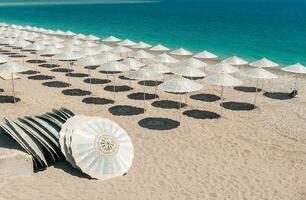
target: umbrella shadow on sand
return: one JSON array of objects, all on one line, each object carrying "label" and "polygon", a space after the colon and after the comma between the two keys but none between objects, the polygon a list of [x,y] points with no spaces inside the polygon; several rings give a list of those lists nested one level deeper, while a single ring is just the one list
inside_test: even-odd
[{"label": "umbrella shadow on sand", "polygon": [[143,86],[154,87],[159,85],[163,83],[162,81],[157,81],[149,80],[147,81],[139,81],[138,84]]},{"label": "umbrella shadow on sand", "polygon": [[64,73],[73,72],[74,70],[73,69],[63,68],[57,68],[50,70],[53,72],[57,72]]},{"label": "umbrella shadow on sand", "polygon": [[151,118],[145,118],[139,121],[138,123],[140,127],[145,128],[152,130],[169,130],[177,128],[179,125],[180,127],[180,122],[167,118],[153,118],[149,117]]},{"label": "umbrella shadow on sand", "polygon": [[193,109],[195,110],[188,110],[183,112],[183,115],[185,115],[192,118],[197,119],[216,119],[220,118],[220,115],[214,112],[207,111],[203,110]]},{"label": "umbrella shadow on sand", "polygon": [[64,172],[68,173],[73,176],[75,176],[81,178],[88,179],[92,180],[93,178],[92,179],[89,175],[82,173],[82,171],[78,169],[74,168],[66,161],[60,161],[62,162],[57,162],[52,165],[53,167],[64,171]]},{"label": "umbrella shadow on sand", "polygon": [[4,92],[4,89],[0,88],[0,93]]},{"label": "umbrella shadow on sand", "polygon": [[106,79],[92,78],[87,78],[82,81],[85,83],[96,85],[105,84],[112,82],[110,80]]},{"label": "umbrella shadow on sand", "polygon": [[86,104],[100,105],[113,104],[114,102],[114,101],[109,99],[96,97],[89,97],[85,98],[81,101]]},{"label": "umbrella shadow on sand", "polygon": [[224,108],[227,109],[234,111],[250,111],[254,109],[254,105],[249,103],[239,102],[234,102],[230,101],[232,102],[224,102],[223,105]]},{"label": "umbrella shadow on sand", "polygon": [[39,67],[46,68],[55,68],[60,66],[61,65],[53,64],[43,63],[45,64],[40,64]]},{"label": "umbrella shadow on sand", "polygon": [[219,101],[221,98],[219,96],[212,94],[200,93],[202,94],[198,94],[192,95],[190,97],[191,99],[196,100],[207,102],[212,102]]},{"label": "umbrella shadow on sand", "polygon": [[15,58],[24,58],[28,56],[25,55],[21,55],[15,54],[17,55],[11,55],[8,57]]},{"label": "umbrella shadow on sand", "polygon": [[[162,101],[156,101],[151,104],[153,106],[158,108],[167,109],[179,109],[180,107],[180,103],[176,101],[164,100],[160,100]],[[181,103],[181,108],[188,106],[186,105],[188,104]]]},{"label": "umbrella shadow on sand", "polygon": [[48,61],[42,60],[40,60],[36,59],[38,60],[34,59],[32,60],[28,60],[25,62],[32,64],[40,64],[45,63]]},{"label": "umbrella shadow on sand", "polygon": [[[9,103],[14,103],[14,96],[6,96],[0,95],[0,104]],[[18,102],[22,100],[21,99],[16,97],[15,99],[17,103]]]},{"label": "umbrella shadow on sand", "polygon": [[[236,90],[242,92],[251,93],[255,93],[256,92],[256,88],[254,87],[239,86],[233,88]],[[257,88],[257,92],[263,91],[259,88]]]},{"label": "umbrella shadow on sand", "polygon": [[290,93],[278,92],[266,92],[263,94],[266,98],[267,97],[271,99],[280,100],[288,100],[294,98],[290,96]]},{"label": "umbrella shadow on sand", "polygon": [[64,88],[72,86],[68,83],[60,81],[48,81],[50,82],[46,82],[42,83],[42,85],[53,88]]},{"label": "umbrella shadow on sand", "polygon": [[140,92],[136,92],[138,93],[132,93],[127,96],[129,99],[138,100],[144,100],[145,97],[145,100],[150,100],[158,98],[158,95],[146,93]]},{"label": "umbrella shadow on sand", "polygon": [[92,94],[90,93],[92,92],[80,89],[65,89],[67,90],[63,90],[62,93],[67,96],[84,96]]},{"label": "umbrella shadow on sand", "polygon": [[33,75],[41,73],[39,71],[29,70],[28,71],[20,72],[19,73],[19,74],[28,75]]},{"label": "umbrella shadow on sand", "polygon": [[144,113],[144,109],[142,108],[135,107],[126,105],[118,105],[111,107],[108,109],[110,113],[116,116],[130,116],[142,114]]},{"label": "umbrella shadow on sand", "polygon": [[75,78],[79,78],[88,77],[88,74],[82,73],[76,73],[70,72],[66,74],[65,75],[65,76],[74,77]]},{"label": "umbrella shadow on sand", "polygon": [[36,75],[32,76],[29,76],[28,79],[35,80],[50,80],[54,78],[53,76],[43,75]]},{"label": "umbrella shadow on sand", "polygon": [[126,85],[118,86],[107,85],[109,86],[105,86],[104,89],[105,91],[114,92],[114,91],[117,92],[126,92],[132,90],[133,88]]}]

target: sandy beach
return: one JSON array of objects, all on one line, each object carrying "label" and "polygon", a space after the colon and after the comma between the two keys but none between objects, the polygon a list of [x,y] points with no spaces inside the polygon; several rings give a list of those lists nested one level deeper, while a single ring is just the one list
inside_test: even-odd
[{"label": "sandy beach", "polygon": [[[164,117],[179,121],[179,113],[177,109],[169,109],[157,108],[150,104],[159,99],[146,101],[147,111],[143,114],[132,116],[115,116],[107,110],[114,104],[100,105],[91,105],[83,103],[83,99],[90,96],[76,97],[62,95],[62,88],[50,88],[42,85],[43,81],[27,79],[30,75],[18,75],[22,78],[16,81],[17,97],[22,100],[16,104],[0,104],[0,118],[2,122],[4,117],[15,119],[19,117],[37,115],[64,106],[79,114],[109,118],[117,122],[127,131],[133,142],[135,150],[135,157],[132,168],[125,176],[106,181],[94,180],[74,169],[65,161],[59,162],[45,169],[39,170],[33,176],[4,179],[0,180],[0,199],[6,200],[29,199],[64,199],[129,199],[133,200],[138,199],[199,199],[256,200],[260,199],[295,200],[301,200],[306,199],[306,113],[306,79],[299,79],[299,98],[286,99],[286,94],[276,94],[290,92],[294,82],[293,77],[279,71],[280,78],[265,82],[264,89],[267,93],[260,92],[258,96],[258,109],[247,111],[233,110],[233,103],[228,102],[253,103],[254,93],[241,91],[231,88],[226,88],[224,95],[226,105],[221,118],[213,119],[198,119],[182,114],[180,127],[166,131],[155,131],[140,127],[138,123],[141,119],[149,117]],[[204,84],[204,90],[188,95],[187,102],[188,106],[182,108],[182,112],[193,110],[210,111],[218,114],[220,110],[218,101],[196,100],[194,95],[205,94],[220,96],[220,88]],[[116,105],[126,105],[141,107],[144,102],[127,98],[129,94],[143,91],[143,87],[133,80],[131,85],[134,89],[130,91],[117,93]],[[92,97],[113,98],[113,93],[102,89],[108,84],[92,86]],[[83,82],[83,78],[75,78],[71,78],[72,88],[89,89],[89,84]],[[0,95],[12,95],[11,88],[11,82],[0,79],[0,88],[5,89]],[[178,100],[178,96],[158,91],[160,100]],[[246,79],[238,74],[234,76],[243,81],[245,87],[252,87],[256,84],[256,80]],[[44,75],[51,75],[49,69],[40,67],[36,68],[36,64],[26,64]],[[64,73],[54,72],[55,80],[68,82]],[[106,74],[101,74],[96,70],[91,73],[94,78],[106,78]],[[117,85],[129,85],[127,80],[117,79]],[[88,73],[81,67],[75,67],[75,72]],[[147,92],[154,94],[154,87],[146,88]],[[66,63],[59,62],[64,68]],[[238,104],[239,108],[243,108],[243,104]],[[0,153],[6,151],[0,147]],[[199,84],[204,81],[198,80]]]}]

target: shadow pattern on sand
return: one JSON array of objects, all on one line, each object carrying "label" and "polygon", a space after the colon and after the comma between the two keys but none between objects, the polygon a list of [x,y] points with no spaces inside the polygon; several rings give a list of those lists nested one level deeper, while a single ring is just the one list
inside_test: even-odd
[{"label": "shadow pattern on sand", "polygon": [[126,92],[132,90],[133,88],[126,85],[119,86],[115,86],[110,85],[106,86],[104,88],[105,91],[114,92],[114,86],[115,88],[115,92]]},{"label": "shadow pattern on sand", "polygon": [[108,109],[110,113],[116,116],[130,116],[142,114],[144,113],[144,109],[142,108],[135,107],[126,105],[118,105],[111,107]]},{"label": "shadow pattern on sand", "polygon": [[29,70],[28,71],[20,72],[19,73],[19,74],[28,75],[33,75],[41,73],[39,71]]},{"label": "shadow pattern on sand", "polygon": [[111,81],[107,79],[90,78],[87,78],[82,81],[89,84],[93,84],[97,85],[102,84],[100,85],[110,83]]},{"label": "shadow pattern on sand", "polygon": [[70,73],[66,73],[65,76],[74,77],[75,78],[79,78],[88,77],[88,74],[82,73],[78,73],[68,72]]},{"label": "shadow pattern on sand", "polygon": [[183,115],[185,115],[192,118],[197,119],[217,119],[221,116],[220,115],[214,112],[207,111],[203,110],[193,109],[195,110],[188,110],[183,112]]},{"label": "shadow pattern on sand", "polygon": [[145,98],[145,100],[150,100],[158,98],[160,96],[153,94],[145,93],[145,94],[141,92],[136,92],[138,93],[133,93],[126,96],[130,99],[137,100],[144,100],[144,96]]},{"label": "shadow pattern on sand", "polygon": [[162,81],[157,81],[150,80],[146,81],[139,81],[138,84],[140,85],[144,85],[150,87],[155,87],[157,84],[157,86],[163,83]]},{"label": "shadow pattern on sand", "polygon": [[35,75],[33,76],[29,76],[28,79],[33,80],[50,80],[54,78],[54,77],[47,75]]},{"label": "shadow pattern on sand", "polygon": [[39,67],[46,68],[56,68],[60,66],[61,65],[54,64],[50,64],[46,63],[44,64],[40,64]]},{"label": "shadow pattern on sand", "polygon": [[198,94],[192,95],[190,97],[191,99],[196,100],[207,102],[212,102],[219,101],[221,98],[219,96],[212,94],[200,93],[202,94]]},{"label": "shadow pattern on sand", "polygon": [[42,83],[42,85],[53,88],[64,88],[72,86],[68,83],[60,81],[48,81],[50,82],[46,82]]},{"label": "shadow pattern on sand", "polygon": [[53,72],[65,73],[72,72],[75,71],[73,69],[63,68],[56,68],[51,70]]},{"label": "shadow pattern on sand", "polygon": [[[158,108],[167,109],[179,109],[180,105],[180,103],[176,101],[164,100],[160,100],[162,101],[156,101],[151,104],[153,106]],[[181,103],[181,108],[183,108],[187,106],[187,104],[183,103]]]},{"label": "shadow pattern on sand", "polygon": [[[239,86],[233,88],[236,90],[242,92],[251,93],[255,93],[256,92],[256,88],[254,87]],[[262,90],[259,88],[257,88],[257,92],[261,92]]]},{"label": "shadow pattern on sand", "polygon": [[88,104],[100,105],[113,104],[114,102],[113,100],[104,98],[94,97],[87,97],[89,98],[84,98],[82,101],[83,103]]},{"label": "shadow pattern on sand", "polygon": [[63,90],[62,92],[64,95],[71,96],[84,96],[92,94],[90,93],[92,92],[80,89],[65,89],[67,90]]},{"label": "shadow pattern on sand", "polygon": [[224,102],[223,105],[224,108],[227,109],[235,111],[250,111],[254,109],[254,105],[249,103],[239,102],[234,102],[230,101],[232,102]]},{"label": "shadow pattern on sand", "polygon": [[29,63],[34,64],[39,64],[46,63],[46,61],[44,60],[38,60],[34,59],[32,60],[28,60],[25,62]]},{"label": "shadow pattern on sand", "polygon": [[[12,96],[10,96],[0,95],[0,104],[11,103],[13,104],[14,102],[14,97]],[[21,101],[21,99],[16,97],[15,99],[16,101],[16,103],[20,101]]]},{"label": "shadow pattern on sand", "polygon": [[266,98],[267,97],[271,99],[280,100],[289,100],[293,98],[293,97],[290,96],[290,93],[278,92],[266,92],[263,94]]},{"label": "shadow pattern on sand", "polygon": [[152,130],[169,130],[177,128],[180,124],[180,122],[167,118],[154,118],[148,117],[150,118],[145,118],[139,121],[138,123],[140,127],[145,128]]}]

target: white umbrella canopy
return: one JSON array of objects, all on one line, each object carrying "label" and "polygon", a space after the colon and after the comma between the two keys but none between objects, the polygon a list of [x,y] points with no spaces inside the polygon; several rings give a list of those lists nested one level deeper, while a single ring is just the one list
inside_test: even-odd
[{"label": "white umbrella canopy", "polygon": [[122,40],[118,38],[113,36],[110,36],[102,40],[103,42],[112,43],[116,43],[121,41]]},{"label": "white umbrella canopy", "polygon": [[128,39],[126,39],[118,43],[118,45],[123,46],[128,46],[126,47],[132,46],[136,44],[135,42]]},{"label": "white umbrella canopy", "polygon": [[83,34],[78,34],[72,37],[75,39],[77,39],[86,40],[87,36]]},{"label": "white umbrella canopy", "polygon": [[88,35],[85,39],[85,40],[90,41],[96,41],[100,40],[100,38],[94,35]]},{"label": "white umbrella canopy", "polygon": [[251,63],[249,65],[254,67],[269,68],[277,67],[280,65],[276,63],[265,58],[263,58],[259,60]]},{"label": "white umbrella canopy", "polygon": [[241,75],[245,76],[249,78],[252,78],[257,79],[255,95],[254,102],[254,108],[256,107],[256,103],[257,93],[258,89],[259,79],[274,79],[278,77],[274,74],[262,68],[252,68],[254,69],[245,70],[241,72]]},{"label": "white umbrella canopy", "polygon": [[300,63],[296,63],[298,64],[294,64],[280,69],[283,71],[296,74],[306,74],[306,67],[300,64]]},{"label": "white umbrella canopy", "polygon": [[57,60],[66,61],[77,60],[81,58],[82,58],[83,55],[78,52],[71,51],[71,49],[63,49],[63,51],[58,54],[56,54],[53,58]]},{"label": "white umbrella canopy", "polygon": [[0,73],[10,73],[11,75],[12,85],[13,91],[14,103],[16,103],[15,90],[14,78],[13,74],[16,73],[22,72],[30,70],[27,66],[14,62],[11,62],[4,64],[0,66]]},{"label": "white umbrella canopy", "polygon": [[132,50],[126,47],[122,46],[116,46],[118,47],[114,47],[111,51],[114,53],[118,53],[122,54],[123,53],[127,53],[132,52]]},{"label": "white umbrella canopy", "polygon": [[9,45],[15,42],[15,39],[11,38],[4,38],[0,39],[0,44],[7,45]]},{"label": "white umbrella canopy", "polygon": [[193,56],[194,58],[203,59],[214,59],[218,57],[218,56],[212,53],[207,51],[208,50],[205,50],[201,52],[196,54]]},{"label": "white umbrella canopy", "polygon": [[140,68],[145,66],[145,64],[138,61],[132,58],[128,58],[123,61],[121,63],[129,67],[130,69],[135,70],[139,69]]},{"label": "white umbrella canopy", "polygon": [[81,47],[77,46],[79,45],[74,45],[69,43],[67,45],[66,43],[63,49],[63,50],[68,51],[72,51],[77,52],[81,51]]},{"label": "white umbrella canopy", "polygon": [[233,65],[239,66],[243,65],[247,65],[248,63],[248,61],[246,61],[236,56],[233,56],[228,58],[223,60],[222,62],[223,62]]},{"label": "white umbrella canopy", "polygon": [[241,75],[251,78],[258,79],[273,79],[277,78],[277,76],[270,72],[262,68],[255,68],[251,69],[245,70],[241,72]]},{"label": "white umbrella canopy", "polygon": [[203,80],[207,83],[211,85],[213,85],[220,86],[221,88],[221,117],[222,115],[223,99],[223,95],[224,87],[231,87],[238,86],[242,84],[242,81],[239,80],[228,74],[220,73],[222,74],[217,74],[209,76],[208,76]]},{"label": "white umbrella canopy", "polygon": [[152,58],[152,60],[159,63],[168,64],[178,63],[179,61],[176,59],[172,57],[165,53],[158,55]]},{"label": "white umbrella canopy", "polygon": [[153,46],[142,41],[139,42],[134,45],[130,47],[132,48],[135,49],[146,49],[151,47]]},{"label": "white umbrella canopy", "polygon": [[102,44],[99,46],[95,48],[102,53],[105,52],[110,52],[113,48],[107,45],[103,44]]},{"label": "white umbrella canopy", "polygon": [[151,70],[152,69],[145,68],[141,68],[143,69],[140,69],[136,71],[130,71],[128,75],[126,77],[130,79],[143,80],[158,80],[163,78],[164,77],[160,74]]},{"label": "white umbrella canopy", "polygon": [[84,67],[87,66],[98,66],[102,64],[104,64],[104,60],[101,59],[97,56],[87,56],[89,57],[79,59],[75,64],[77,65],[84,66]]},{"label": "white umbrella canopy", "polygon": [[84,42],[79,46],[87,48],[91,47],[95,47],[100,46],[98,44],[93,41],[90,41],[88,40]]},{"label": "white umbrella canopy", "polygon": [[203,77],[207,75],[202,71],[196,68],[188,66],[184,66],[182,67],[177,67],[171,70],[171,72],[172,72],[177,75],[189,77]]},{"label": "white umbrella canopy", "polygon": [[55,36],[51,36],[49,39],[49,41],[56,43],[62,42],[66,41],[65,40]]},{"label": "white umbrella canopy", "polygon": [[4,55],[1,55],[0,53],[0,64],[3,64],[9,61],[9,57]]},{"label": "white umbrella canopy", "polygon": [[177,65],[182,66],[186,66],[196,68],[203,68],[207,66],[207,64],[206,63],[194,58],[190,58],[186,59],[182,61]]},{"label": "white umbrella canopy", "polygon": [[182,78],[176,78],[165,82],[158,86],[159,89],[166,92],[179,93],[184,93],[197,91],[202,89],[203,87],[202,85],[198,83],[188,79]]},{"label": "white umbrella canopy", "polygon": [[154,57],[155,56],[143,50],[139,50],[139,51],[132,53],[132,55],[134,58],[141,59],[149,59]]},{"label": "white umbrella canopy", "polygon": [[77,166],[85,173],[96,179],[104,180],[120,176],[126,173],[132,165],[134,157],[134,149],[131,140],[124,129],[122,128],[116,123],[108,119],[95,117],[88,120],[82,124],[82,128],[75,129],[71,144],[72,156],[74,159]]},{"label": "white umbrella canopy", "polygon": [[54,46],[44,46],[46,47],[36,52],[39,54],[42,55],[55,55],[61,53],[62,51]]},{"label": "white umbrella canopy", "polygon": [[215,73],[230,74],[239,72],[239,69],[235,67],[234,67],[231,65],[224,62],[220,62],[220,63],[213,65],[210,66],[206,68],[207,71]]},{"label": "white umbrella canopy", "polygon": [[170,53],[170,54],[178,56],[191,56],[194,54],[189,51],[183,48],[180,48],[175,50],[171,52]]},{"label": "white umbrella canopy", "polygon": [[130,68],[122,63],[117,61],[113,61],[113,62],[103,64],[99,67],[98,68],[99,70],[111,72],[118,72],[129,71],[130,69]]},{"label": "white umbrella canopy", "polygon": [[160,44],[157,45],[149,49],[150,51],[155,52],[165,52],[170,51],[170,49]]},{"label": "white umbrella canopy", "polygon": [[83,41],[79,39],[71,39],[63,41],[63,43],[65,46],[70,45],[81,46],[83,43]]},{"label": "white umbrella canopy", "polygon": [[65,34],[64,35],[69,37],[73,37],[73,36],[77,35],[77,34],[71,31],[67,31],[63,33]]},{"label": "white umbrella canopy", "polygon": [[86,47],[84,48],[83,48],[79,51],[77,52],[79,53],[86,56],[92,56],[100,54],[100,51],[94,48]]},{"label": "white umbrella canopy", "polygon": [[24,40],[18,40],[14,41],[11,45],[11,46],[16,47],[23,48],[31,44],[31,43]]},{"label": "white umbrella canopy", "polygon": [[107,52],[108,53],[100,54],[98,55],[100,59],[104,61],[104,63],[112,62],[113,61],[117,61],[121,59],[123,59],[118,55],[113,53]]},{"label": "white umbrella canopy", "polygon": [[157,73],[164,74],[162,73],[167,73],[171,72],[170,68],[167,66],[163,64],[157,63],[153,63],[155,64],[151,64],[146,67],[147,68]]},{"label": "white umbrella canopy", "polygon": [[45,48],[43,45],[36,43],[32,43],[28,45],[23,48],[25,50],[33,51],[37,51],[41,50]]}]

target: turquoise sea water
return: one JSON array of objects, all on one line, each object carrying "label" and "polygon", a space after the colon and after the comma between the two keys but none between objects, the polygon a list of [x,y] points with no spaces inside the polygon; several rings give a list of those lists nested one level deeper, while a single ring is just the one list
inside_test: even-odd
[{"label": "turquoise sea water", "polygon": [[155,3],[121,4],[103,4],[47,5],[0,6],[0,21],[25,25],[40,26],[46,28],[70,30],[87,34],[94,34],[104,37],[112,35],[122,38],[127,38],[137,41],[141,40],[153,44],[161,43],[173,48],[184,47],[195,52],[207,49],[223,57],[234,55],[240,56],[251,61],[262,57],[266,57],[283,65],[299,62],[306,65],[306,1],[302,0],[188,0],[166,0]]}]

